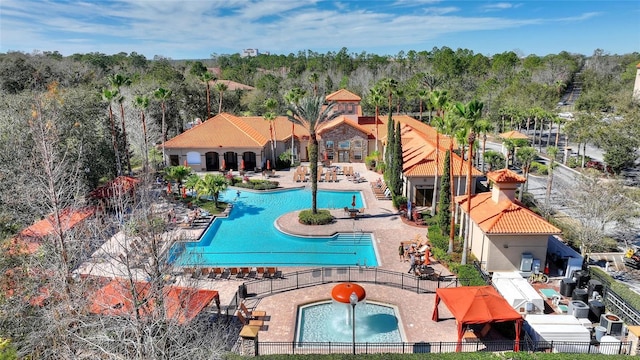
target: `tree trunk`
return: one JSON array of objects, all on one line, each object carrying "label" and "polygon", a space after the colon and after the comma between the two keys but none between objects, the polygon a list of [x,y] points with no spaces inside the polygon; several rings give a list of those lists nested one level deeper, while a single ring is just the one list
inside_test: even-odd
[{"label": "tree trunk", "polygon": [[317,138],[315,132],[312,132],[310,135],[311,142],[309,147],[310,169],[312,200],[312,213],[317,214],[317,178],[318,148],[318,143]]}]

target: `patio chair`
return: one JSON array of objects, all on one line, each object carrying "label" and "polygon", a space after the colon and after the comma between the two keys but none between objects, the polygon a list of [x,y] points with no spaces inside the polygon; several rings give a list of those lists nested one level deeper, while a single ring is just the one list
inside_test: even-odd
[{"label": "patio chair", "polygon": [[248,278],[252,278],[250,279],[256,278],[257,274],[257,270],[254,266],[254,268],[251,268],[249,272],[246,276]]},{"label": "patio chair", "polygon": [[242,301],[240,304],[240,310],[245,314],[248,319],[258,319],[265,318],[267,315],[266,311],[256,310],[254,310],[250,311]]},{"label": "patio chair", "polygon": [[252,320],[247,319],[242,313],[243,312],[239,311],[235,314],[242,325],[255,326],[261,328],[264,326],[264,322],[265,321],[256,319]]},{"label": "patio chair", "polygon": [[250,271],[249,267],[241,267],[237,275],[238,280],[239,279],[243,278],[248,275]]},{"label": "patio chair", "polygon": [[209,279],[215,279],[220,275],[222,274],[222,269],[218,267],[213,267],[215,268],[212,268],[208,276]]},{"label": "patio chair", "polygon": [[226,268],[222,271],[220,278],[221,279],[229,279],[229,278],[231,274],[230,269]]},{"label": "patio chair", "polygon": [[338,182],[337,173],[338,172],[334,171],[332,173],[332,181],[334,182]]}]

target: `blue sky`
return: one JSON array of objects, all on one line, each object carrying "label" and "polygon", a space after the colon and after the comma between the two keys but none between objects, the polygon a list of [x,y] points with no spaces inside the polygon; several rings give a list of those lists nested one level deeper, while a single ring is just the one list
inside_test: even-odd
[{"label": "blue sky", "polygon": [[535,54],[541,56],[562,51],[591,55],[596,48],[611,54],[623,54],[640,51],[640,0],[610,1],[578,0],[574,1],[532,0],[513,2],[479,1],[397,0],[339,1],[293,0],[126,0],[117,1],[83,0],[1,0],[0,5],[0,52],[17,51],[29,53],[36,51],[58,51],[64,55],[93,52],[109,54],[135,51],[151,59],[156,55],[177,59],[207,59],[213,54],[237,54],[247,47],[274,54],[286,54],[309,50],[324,53],[345,47],[352,53],[366,52],[382,55],[394,55],[403,50],[430,50],[435,47],[463,48],[487,55],[511,51],[524,55]]}]

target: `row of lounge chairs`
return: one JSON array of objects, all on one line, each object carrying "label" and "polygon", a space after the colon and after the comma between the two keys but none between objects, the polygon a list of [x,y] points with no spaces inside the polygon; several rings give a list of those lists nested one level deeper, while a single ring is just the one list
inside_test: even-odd
[{"label": "row of lounge chairs", "polygon": [[252,279],[260,278],[267,279],[271,278],[274,279],[278,279],[283,278],[282,271],[275,267],[231,267],[227,268],[221,267],[204,267],[200,268],[185,268],[184,272],[191,275],[191,277],[196,279],[200,278],[219,279],[227,280],[232,278],[239,279],[247,278]]},{"label": "row of lounge chairs", "polygon": [[378,200],[390,200],[391,198],[391,192],[390,190],[384,182],[379,185],[375,183],[371,183],[371,187],[373,192],[375,196]]}]

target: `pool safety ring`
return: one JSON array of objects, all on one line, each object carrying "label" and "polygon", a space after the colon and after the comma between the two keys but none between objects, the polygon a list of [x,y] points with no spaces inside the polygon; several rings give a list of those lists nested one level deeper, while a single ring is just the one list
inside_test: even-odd
[{"label": "pool safety ring", "polygon": [[363,301],[366,297],[366,293],[365,289],[361,286],[357,284],[353,283],[340,283],[332,288],[332,297],[334,301],[341,303],[350,304],[350,297],[352,293],[355,293],[357,297],[359,302]]}]

